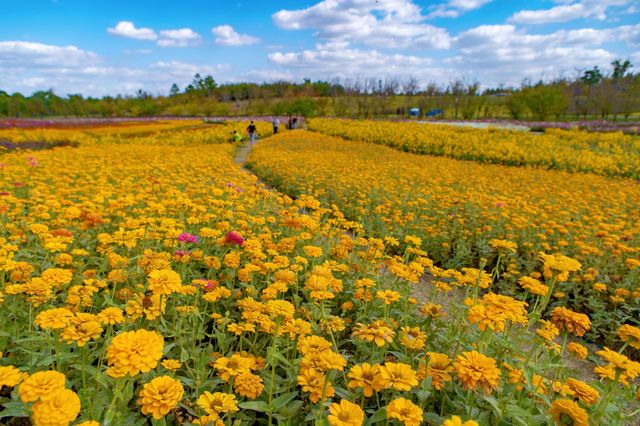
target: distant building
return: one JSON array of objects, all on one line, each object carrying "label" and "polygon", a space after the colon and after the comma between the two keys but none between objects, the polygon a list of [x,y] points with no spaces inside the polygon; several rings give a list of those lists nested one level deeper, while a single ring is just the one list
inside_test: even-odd
[{"label": "distant building", "polygon": [[418,108],[411,108],[409,111],[409,116],[414,117],[419,117],[420,115],[420,109]]}]

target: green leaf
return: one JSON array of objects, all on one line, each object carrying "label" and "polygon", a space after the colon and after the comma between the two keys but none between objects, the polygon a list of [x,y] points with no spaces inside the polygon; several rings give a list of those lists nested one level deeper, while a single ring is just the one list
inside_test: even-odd
[{"label": "green leaf", "polygon": [[272,407],[273,411],[277,412],[281,410],[287,403],[295,398],[298,394],[298,391],[293,391],[295,392],[291,392],[281,395],[272,401]]},{"label": "green leaf", "polygon": [[266,401],[248,401],[239,404],[239,408],[260,412],[269,412],[269,407]]},{"label": "green leaf", "polygon": [[283,409],[279,411],[279,414],[283,415],[285,418],[290,419],[296,416],[296,415],[300,409],[304,404],[303,401],[299,400],[295,400],[286,405]]},{"label": "green leaf", "polygon": [[483,399],[491,405],[495,413],[499,418],[503,416],[502,411],[499,406],[499,404],[495,397],[491,396],[487,396],[483,398]]},{"label": "green leaf", "polygon": [[386,407],[382,407],[376,411],[372,416],[368,418],[365,424],[369,425],[380,422],[386,420]]},{"label": "green leaf", "polygon": [[4,409],[0,413],[0,418],[13,417],[29,417],[29,410],[26,404],[19,401],[11,401],[3,404]]}]

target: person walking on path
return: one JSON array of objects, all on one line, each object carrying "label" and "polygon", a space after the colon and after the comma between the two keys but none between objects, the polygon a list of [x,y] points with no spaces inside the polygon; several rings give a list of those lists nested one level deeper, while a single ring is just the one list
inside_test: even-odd
[{"label": "person walking on path", "polygon": [[278,133],[279,125],[280,125],[280,121],[278,117],[276,117],[273,121],[273,133],[276,134]]},{"label": "person walking on path", "polygon": [[249,134],[250,139],[250,143],[253,145],[255,141],[256,131],[257,130],[255,125],[253,121],[251,121],[249,126],[246,129]]}]

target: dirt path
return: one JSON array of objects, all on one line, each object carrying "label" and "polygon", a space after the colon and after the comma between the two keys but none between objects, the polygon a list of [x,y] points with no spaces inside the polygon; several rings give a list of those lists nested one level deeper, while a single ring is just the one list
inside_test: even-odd
[{"label": "dirt path", "polygon": [[254,145],[252,145],[249,141],[245,141],[243,144],[238,146],[234,158],[234,162],[240,165],[245,171],[244,165]]}]

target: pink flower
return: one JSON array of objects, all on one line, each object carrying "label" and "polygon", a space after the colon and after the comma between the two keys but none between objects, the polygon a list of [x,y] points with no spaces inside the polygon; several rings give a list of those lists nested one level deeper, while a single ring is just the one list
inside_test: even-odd
[{"label": "pink flower", "polygon": [[235,244],[241,246],[244,244],[244,238],[238,233],[234,231],[230,231],[230,232],[226,234],[226,242],[231,244]]},{"label": "pink flower", "polygon": [[183,250],[177,250],[174,252],[174,256],[181,257],[182,257],[186,256],[190,254],[189,251]]},{"label": "pink flower", "polygon": [[199,241],[198,237],[192,234],[188,233],[183,233],[179,235],[178,240],[182,242],[193,243],[198,243]]},{"label": "pink flower", "polygon": [[28,157],[29,166],[34,167],[39,166],[36,158],[32,156]]}]

